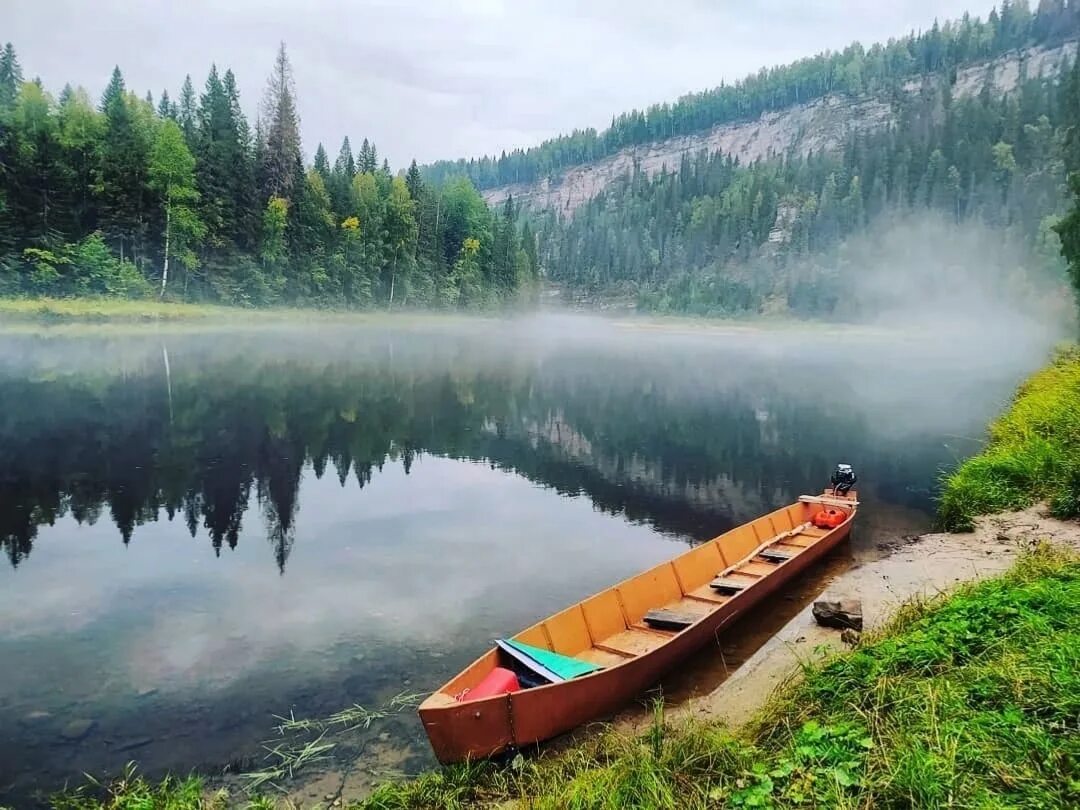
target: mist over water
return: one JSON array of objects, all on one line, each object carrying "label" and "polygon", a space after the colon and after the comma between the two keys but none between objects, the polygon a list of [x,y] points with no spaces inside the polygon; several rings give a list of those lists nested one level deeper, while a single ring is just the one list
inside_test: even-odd
[{"label": "mist over water", "polygon": [[[374,706],[399,691],[435,688],[491,641],[685,548],[822,486],[838,460],[856,465],[865,511],[854,544],[867,550],[894,534],[928,527],[939,472],[973,450],[1019,380],[1045,360],[1056,331],[1033,319],[991,320],[975,315],[959,327],[741,327],[547,315],[506,321],[423,318],[243,328],[43,330],[0,336],[0,605],[0,801],[19,801],[88,772],[115,772],[133,758],[149,773],[221,765],[257,756],[278,715],[325,716],[353,702]],[[431,762],[419,725],[409,714],[364,732],[336,755],[359,758],[377,734],[388,734],[414,768]]]}]

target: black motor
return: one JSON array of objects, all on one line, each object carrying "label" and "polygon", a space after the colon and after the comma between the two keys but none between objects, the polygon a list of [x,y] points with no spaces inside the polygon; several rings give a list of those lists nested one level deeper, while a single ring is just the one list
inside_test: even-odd
[{"label": "black motor", "polygon": [[831,482],[834,494],[846,495],[854,486],[857,481],[856,475],[851,465],[842,463],[837,465],[836,469],[832,475]]}]

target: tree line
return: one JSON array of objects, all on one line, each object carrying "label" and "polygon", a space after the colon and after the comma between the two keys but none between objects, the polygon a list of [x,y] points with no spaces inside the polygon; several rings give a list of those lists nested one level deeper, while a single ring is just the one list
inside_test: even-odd
[{"label": "tree line", "polygon": [[1022,66],[1018,85],[1012,93],[996,93],[989,75],[980,92],[954,98],[952,78],[944,72],[925,76],[917,92],[906,92],[891,101],[895,124],[872,132],[853,131],[836,150],[787,155],[746,165],[722,153],[684,154],[678,165],[650,176],[636,167],[566,219],[550,211],[540,225],[542,261],[552,278],[575,290],[634,297],[644,308],[723,315],[777,308],[806,315],[858,315],[859,301],[843,294],[856,277],[871,274],[873,267],[845,265],[845,257],[869,229],[922,212],[949,226],[980,224],[1011,250],[1001,256],[1003,273],[1009,263],[1024,266],[1029,282],[1050,291],[1064,279],[1057,229],[1066,196],[1066,168],[1060,144],[1078,119],[1076,80],[1060,83],[1058,74],[1027,77]]},{"label": "tree line", "polygon": [[26,81],[11,43],[0,52],[0,294],[157,296],[258,306],[281,303],[331,307],[416,306],[473,307],[526,301],[535,293],[538,271],[535,237],[511,201],[492,212],[466,177],[426,182],[415,164],[395,175],[366,138],[355,153],[347,136],[333,161],[320,143],[309,166],[303,158],[295,90],[285,45],[281,44],[254,129],[242,111],[234,73],[212,66],[200,93],[187,76],[175,100],[164,90],[157,100],[130,92],[118,67],[96,106],[85,91],[67,84],[55,100],[38,80]]},{"label": "tree line", "polygon": [[755,119],[762,114],[829,95],[895,94],[909,81],[929,73],[953,74],[964,63],[995,58],[1020,47],[1058,43],[1080,31],[1080,3],[1076,0],[1040,0],[1034,12],[1027,0],[1005,0],[984,19],[965,14],[960,21],[935,22],[930,30],[866,47],[857,42],[838,52],[825,52],[782,66],[765,68],[735,83],[684,96],[673,103],[663,103],[617,115],[603,132],[590,127],[545,141],[538,146],[479,158],[436,162],[423,170],[431,181],[467,175],[479,189],[540,180],[570,166],[595,161],[624,148],[702,131],[721,124]]}]

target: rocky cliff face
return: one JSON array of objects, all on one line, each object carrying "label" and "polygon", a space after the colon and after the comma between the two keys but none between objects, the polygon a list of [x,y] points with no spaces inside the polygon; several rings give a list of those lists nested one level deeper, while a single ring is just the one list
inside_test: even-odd
[{"label": "rocky cliff face", "polygon": [[[568,215],[638,163],[650,176],[664,169],[676,168],[684,155],[720,151],[746,163],[793,151],[803,155],[812,151],[835,148],[852,132],[875,130],[894,122],[894,110],[886,100],[868,97],[858,98],[835,94],[779,111],[767,113],[752,121],[724,124],[697,134],[678,137],[627,148],[601,160],[565,169],[553,178],[531,183],[512,184],[486,190],[483,195],[490,204],[498,204],[512,194],[516,201],[536,210],[554,209]],[[989,79],[995,93],[1012,92],[1024,70],[1028,76],[1052,75],[1077,54],[1076,40],[1055,47],[1024,49],[991,61],[973,65],[958,71],[953,91],[954,99],[979,93]],[[917,93],[922,83],[916,80],[905,84],[906,92]]]}]

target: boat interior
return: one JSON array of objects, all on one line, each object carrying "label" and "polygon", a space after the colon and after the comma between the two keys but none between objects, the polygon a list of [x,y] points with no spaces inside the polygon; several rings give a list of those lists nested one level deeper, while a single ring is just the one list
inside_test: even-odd
[{"label": "boat interior", "polygon": [[[800,501],[745,524],[571,606],[512,637],[514,641],[609,669],[651,652],[694,623],[756,585],[830,533],[830,529],[816,527],[812,521],[824,503],[841,507],[841,517],[845,519],[856,504],[805,496]],[[443,687],[443,697],[458,695],[476,685],[494,666],[507,666],[505,655],[495,648]]]}]

